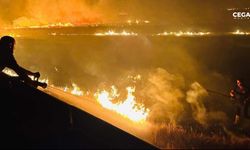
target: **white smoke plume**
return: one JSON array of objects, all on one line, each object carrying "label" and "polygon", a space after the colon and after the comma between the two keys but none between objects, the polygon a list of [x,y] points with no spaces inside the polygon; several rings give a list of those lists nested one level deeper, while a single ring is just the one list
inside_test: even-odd
[{"label": "white smoke plume", "polygon": [[153,121],[160,122],[169,122],[175,124],[178,119],[181,115],[184,110],[184,109],[180,99],[184,97],[183,91],[182,93],[181,89],[184,85],[183,78],[180,76],[178,76],[171,74],[165,70],[160,68],[159,68],[154,72],[149,75],[147,84],[143,90],[143,95],[149,99],[153,101],[152,107],[150,108],[151,110],[151,118]]},{"label": "white smoke plume", "polygon": [[201,98],[207,95],[208,94],[206,90],[197,82],[194,82],[190,87],[191,89],[186,93],[187,95],[186,99],[188,103],[190,103],[191,106],[193,111],[193,116],[195,120],[204,125],[206,122],[206,113],[207,115],[206,109],[200,98]]}]

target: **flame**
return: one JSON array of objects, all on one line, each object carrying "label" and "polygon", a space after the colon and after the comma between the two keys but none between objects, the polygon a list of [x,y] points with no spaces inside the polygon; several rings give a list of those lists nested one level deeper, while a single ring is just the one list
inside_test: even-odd
[{"label": "flame", "polygon": [[109,31],[101,33],[102,32],[93,34],[96,36],[136,36],[139,34],[132,32],[128,32],[124,30],[121,32],[116,32],[112,30],[109,30]]},{"label": "flame", "polygon": [[116,87],[114,86],[111,87],[111,92],[104,90],[100,92],[95,93],[95,96],[98,102],[105,108],[112,110],[125,117],[135,122],[142,122],[146,121],[147,117],[149,113],[149,109],[145,108],[143,104],[140,104],[136,103],[135,98],[136,97],[132,94],[135,92],[135,87],[127,87],[127,97],[123,102],[119,102],[115,104],[111,101],[115,99],[115,98],[119,98],[120,94],[118,94],[118,91]]},{"label": "flame", "polygon": [[[72,83],[73,91],[72,89],[71,94],[78,96],[83,96],[83,91],[81,91],[79,87],[76,85],[78,84]],[[66,87],[65,86],[64,90],[68,89]]]},{"label": "flame", "polygon": [[48,85],[49,83],[49,79],[48,78],[46,79],[40,79],[37,81],[44,83],[46,83]]},{"label": "flame", "polygon": [[[114,111],[119,114],[135,122],[140,123],[145,122],[149,113],[149,109],[147,108],[142,104],[136,102],[136,98],[133,94],[135,91],[135,87],[128,87],[126,88],[127,92],[127,96],[126,99],[120,102],[115,103],[111,102],[115,99],[117,99],[121,96],[118,92],[118,90],[115,86],[111,86],[111,91],[109,92],[105,90],[101,91],[97,90],[98,92],[95,93],[94,96],[99,104],[103,107],[110,110]],[[69,92],[74,95],[79,96],[83,96],[84,94],[83,95],[84,92],[78,87],[76,83],[72,83],[73,90],[72,88],[71,92],[67,86],[63,87],[65,88],[56,87],[52,84],[49,85],[49,80],[47,79],[39,79],[40,82],[46,82],[50,87],[54,87],[55,88],[60,89],[65,92]],[[17,76],[17,74],[13,71],[9,69],[4,69],[3,72],[11,76]],[[129,76],[127,77],[133,80],[133,81],[140,80],[141,80],[141,75],[136,75],[138,76]],[[86,96],[90,95],[90,91],[86,91]]]},{"label": "flame", "polygon": [[130,20],[130,19],[126,21],[129,25],[135,24],[139,25],[137,24],[148,24],[151,22],[148,20],[144,20],[140,19]]},{"label": "flame", "polygon": [[209,35],[212,33],[208,32],[189,32],[191,31],[184,32],[181,31],[177,32],[167,32],[159,33],[156,35],[161,36],[202,36]]},{"label": "flame", "polygon": [[28,28],[33,29],[48,28],[53,28],[68,27],[74,27],[75,25],[71,23],[67,22],[56,22],[58,23],[54,23],[42,25],[34,25],[20,26],[14,26],[14,29],[19,29]]},{"label": "flame", "polygon": [[[146,107],[142,104],[138,103],[134,100],[137,100],[133,94],[135,91],[135,87],[127,87],[127,95],[126,99],[121,102],[113,103],[112,101],[119,98],[120,94],[119,95],[118,90],[114,85],[112,86],[111,87],[111,91],[109,92],[105,90],[102,91],[98,90],[97,91],[94,95],[95,98],[98,103],[103,107],[110,110],[114,111],[119,114],[126,118],[127,118],[137,123],[140,123],[145,122],[149,113],[149,109],[145,108]],[[73,89],[71,92],[67,86],[63,87],[65,88],[54,87],[60,89],[65,92],[68,92],[71,94],[79,96],[83,96],[83,91],[81,91],[79,87],[74,83],[72,83]],[[142,76],[138,75],[134,77],[132,77],[136,80],[140,80]],[[92,95],[88,90],[85,95],[88,96]]]},{"label": "flame", "polygon": [[139,74],[135,76],[130,76],[129,74],[128,79],[131,79],[135,81],[137,80],[141,80],[141,78],[142,78],[140,74]]},{"label": "flame", "polygon": [[250,32],[245,32],[238,30],[234,31],[236,32],[232,32],[232,34],[237,35],[250,35]]},{"label": "flame", "polygon": [[63,88],[63,91],[66,92],[70,89],[68,88],[67,86]]}]

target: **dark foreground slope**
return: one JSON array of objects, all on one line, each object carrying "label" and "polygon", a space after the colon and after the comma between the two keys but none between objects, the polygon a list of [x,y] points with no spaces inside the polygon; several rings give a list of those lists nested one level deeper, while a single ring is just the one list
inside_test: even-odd
[{"label": "dark foreground slope", "polygon": [[156,149],[153,146],[97,118],[76,108],[68,105],[51,96],[48,95],[38,90],[19,82],[12,81],[12,83],[8,82],[10,81],[6,76],[0,75],[1,123],[0,130],[1,134],[0,147],[17,148],[25,147],[32,148],[122,148],[126,149],[131,148]]}]

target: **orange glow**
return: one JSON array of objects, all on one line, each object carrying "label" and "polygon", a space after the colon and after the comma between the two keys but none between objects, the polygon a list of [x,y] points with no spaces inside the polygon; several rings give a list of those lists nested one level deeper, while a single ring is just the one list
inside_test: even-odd
[{"label": "orange glow", "polygon": [[59,27],[78,26],[86,24],[98,23],[102,21],[100,14],[97,10],[93,8],[88,6],[86,3],[81,0],[77,0],[63,1],[63,0],[52,2],[49,0],[37,1],[39,0],[27,0],[26,5],[26,10],[28,10],[27,14],[24,16],[20,16],[20,17],[13,20],[13,27],[16,28],[44,28]]},{"label": "orange glow", "polygon": [[142,104],[140,104],[135,101],[136,99],[134,95],[133,94],[135,91],[135,87],[127,87],[127,97],[124,101],[116,103],[113,103],[112,100],[119,98],[120,94],[118,92],[117,88],[114,86],[111,87],[111,92],[109,92],[105,90],[95,93],[95,96],[98,102],[105,108],[112,110],[125,117],[135,122],[142,122],[146,121],[147,117],[149,113],[149,109],[145,108],[146,107]]},{"label": "orange glow", "polygon": [[46,28],[54,28],[67,27],[71,27],[75,26],[71,23],[65,23],[60,22],[56,23],[47,24],[39,25],[34,25],[27,23],[20,25],[12,27],[15,29],[29,28],[33,29]]}]

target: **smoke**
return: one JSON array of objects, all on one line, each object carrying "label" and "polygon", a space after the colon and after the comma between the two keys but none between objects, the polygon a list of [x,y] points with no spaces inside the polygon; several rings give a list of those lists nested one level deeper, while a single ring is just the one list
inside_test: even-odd
[{"label": "smoke", "polygon": [[[59,86],[71,85],[71,81],[75,83],[83,89],[97,89],[98,84],[105,82],[109,85],[115,84],[122,89],[128,85],[126,81],[128,75],[132,75],[138,73],[142,75],[141,85],[136,87],[136,92],[143,97],[137,97],[151,110],[149,120],[158,123],[170,123],[177,124],[189,118],[193,119],[203,125],[210,124],[215,120],[219,121],[224,119],[226,115],[221,111],[216,110],[223,108],[230,109],[222,106],[228,105],[221,100],[219,101],[210,96],[208,97],[204,88],[198,84],[198,82],[204,86],[211,85],[215,87],[225,79],[223,75],[214,74],[207,76],[208,72],[204,77],[204,72],[199,72],[199,67],[203,64],[198,64],[193,57],[192,58],[180,41],[180,43],[168,41],[154,41],[149,38],[122,38],[117,41],[117,38],[93,39],[73,37],[68,41],[69,36],[61,39],[55,38],[42,41],[40,40],[28,40],[18,41],[17,48],[17,61],[29,67],[32,65],[37,67],[32,70],[40,70],[44,76],[45,74],[54,85]],[[32,62],[33,56],[39,56],[36,63]],[[55,71],[55,66],[59,71]],[[220,84],[221,89],[225,89]],[[209,97],[213,100],[208,101]],[[193,80],[197,81],[195,84]]]},{"label": "smoke", "polygon": [[206,127],[212,124],[217,123],[221,124],[224,126],[229,121],[228,116],[225,112],[211,109],[209,112],[207,109],[208,106],[205,106],[205,97],[209,96],[208,95],[208,92],[197,82],[195,82],[191,84],[190,88],[186,93],[186,99],[189,104],[190,104],[193,111],[193,116],[196,121]]},{"label": "smoke", "polygon": [[[20,27],[36,26],[52,24],[59,23],[70,23],[74,25],[81,25],[93,23],[98,23],[117,22],[118,19],[120,22],[123,18],[118,14],[127,8],[126,6],[134,4],[132,2],[111,0],[105,1],[107,0],[60,0],[56,1],[44,0],[43,1],[37,0],[15,0],[11,1],[5,0],[0,0],[0,20],[4,20],[2,21],[9,26]],[[126,17],[125,20],[122,21],[126,21]]]},{"label": "smoke", "polygon": [[184,85],[183,78],[180,76],[174,75],[161,68],[157,68],[153,73],[149,74],[148,81],[147,85],[145,87],[142,91],[143,95],[148,98],[148,99],[153,100],[153,104],[151,108],[150,119],[157,122],[169,122],[175,124],[178,119],[181,115],[184,110],[181,101],[179,100],[185,96],[181,90],[181,89]]},{"label": "smoke", "polygon": [[[225,10],[228,8],[236,7],[243,8],[250,3],[246,1],[240,3],[232,1],[229,2],[224,0],[216,3],[216,7],[213,2],[201,2],[196,0],[192,5],[187,2],[177,2],[166,0],[152,1],[148,0],[143,3],[139,0],[96,0],[60,0],[56,1],[42,0],[44,1],[36,0],[0,0],[0,17],[6,24],[18,26],[26,26],[28,21],[32,22],[27,25],[41,25],[49,23],[62,22],[69,22],[76,25],[87,23],[114,22],[124,22],[128,19],[146,19],[156,23],[164,24],[168,25],[168,28],[172,28],[176,30],[182,28],[190,28],[190,26],[195,26],[202,29],[206,28],[233,29],[235,25],[239,27],[239,24],[235,24],[230,13]],[[240,22],[240,27],[248,29],[247,22]],[[227,21],[227,27],[220,25],[221,23]],[[196,16],[199,12],[199,17]]]},{"label": "smoke", "polygon": [[186,99],[189,104],[190,102],[193,111],[193,115],[195,119],[196,120],[200,123],[204,125],[205,123],[206,125],[206,109],[204,105],[201,100],[201,99],[203,96],[207,96],[208,94],[204,88],[197,82],[195,82],[190,86],[190,90],[188,92],[187,90],[187,95]]},{"label": "smoke", "polygon": [[[232,75],[236,68],[230,65],[231,55],[227,56],[221,51],[222,47],[217,45],[221,43],[219,38],[206,40],[206,38],[159,38],[143,36],[133,37],[95,37],[71,36],[67,37],[59,36],[42,40],[18,39],[17,50],[17,59],[20,64],[29,67],[32,65],[37,68],[30,70],[38,70],[48,77],[53,84],[60,86],[71,85],[71,81],[75,83],[83,89],[96,89],[101,82],[105,82],[109,84],[113,84],[117,82],[125,82],[127,76],[136,73],[142,74],[143,82],[141,88],[136,87],[136,91],[142,95],[142,98],[138,97],[151,110],[149,118],[150,121],[160,123],[171,123],[176,124],[191,120],[204,126],[207,126],[216,122],[227,122],[227,116],[233,113],[232,108],[227,98],[216,95],[207,94],[203,86],[225,94],[230,86],[230,79],[227,75],[227,72]],[[234,44],[232,40],[223,39],[226,43],[225,50],[231,50]],[[228,71],[223,70],[229,63],[231,70]],[[32,62],[34,56],[38,56],[39,61]],[[218,64],[219,60],[223,60],[223,63]],[[99,4],[98,2],[92,6],[94,7]],[[72,33],[79,31],[74,29]],[[59,68],[56,72],[54,67]],[[239,50],[237,54],[242,53]]]},{"label": "smoke", "polygon": [[94,7],[91,7],[84,2],[85,1],[77,0],[62,0],[53,2],[53,3],[49,0],[37,1],[39,0],[27,0],[26,5],[27,15],[18,18],[13,21],[13,25],[16,26],[22,26],[41,25],[62,22],[71,23],[75,25],[79,25],[87,23],[91,23],[95,22],[100,21],[100,14],[97,13],[94,9]]},{"label": "smoke", "polygon": [[31,26],[40,25],[43,23],[36,20],[34,18],[22,17],[21,17],[13,21],[13,26],[18,27],[26,27]]},{"label": "smoke", "polygon": [[219,110],[214,106],[216,101],[212,101],[212,105],[209,97],[209,96],[205,88],[203,88],[201,84],[196,81],[189,85],[185,78],[181,75],[177,74],[171,74],[166,70],[162,68],[158,68],[151,71],[149,71],[144,84],[141,90],[139,90],[140,95],[146,100],[145,103],[148,108],[150,108],[150,112],[148,120],[157,124],[167,123],[174,124],[181,124],[187,120],[191,121],[190,123],[195,122],[205,127],[213,126],[214,124],[225,125],[228,121],[228,115],[223,110]]},{"label": "smoke", "polygon": [[1,26],[0,27],[2,26],[6,26],[4,24],[4,20],[3,22],[2,18],[0,18],[0,22]]}]

